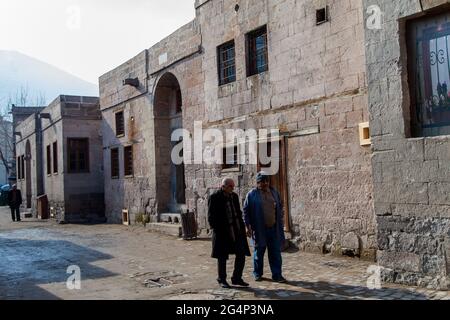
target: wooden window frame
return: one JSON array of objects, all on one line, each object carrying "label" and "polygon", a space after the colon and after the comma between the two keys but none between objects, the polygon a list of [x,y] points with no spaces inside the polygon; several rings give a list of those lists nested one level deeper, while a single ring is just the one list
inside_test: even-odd
[{"label": "wooden window frame", "polygon": [[[111,173],[111,179],[119,179],[120,177],[120,155],[119,148],[117,147],[110,149],[110,156],[111,166],[111,170],[110,175]],[[116,159],[112,156],[116,153],[117,153],[117,157]]]},{"label": "wooden window frame", "polygon": [[46,146],[46,164],[47,176],[50,176],[52,173],[52,169],[51,160],[52,162],[51,155],[51,144],[50,144]]},{"label": "wooden window frame", "polygon": [[[89,142],[89,138],[67,138],[67,153],[68,157],[67,161],[68,161],[67,165],[68,173],[73,174],[78,174],[89,173],[90,171],[90,157],[89,153],[90,147]],[[83,149],[86,156],[85,157],[85,168],[80,170],[79,166],[80,160],[79,156],[79,152],[81,149],[77,150],[76,168],[72,168],[71,163],[71,153],[72,151],[71,146],[72,148],[71,143],[76,142],[74,141],[83,142],[87,143],[85,144]]]},{"label": "wooden window frame", "polygon": [[[236,53],[235,40],[230,41],[220,45],[217,49],[218,76],[219,82],[219,86],[220,86],[232,83],[236,81]],[[231,71],[229,75],[226,75],[227,70]],[[233,57],[228,57],[229,53]],[[226,53],[226,57],[224,56]]]},{"label": "wooden window frame", "polygon": [[124,110],[122,110],[115,113],[115,122],[116,136],[119,137],[124,137],[125,135],[125,125]]},{"label": "wooden window frame", "polygon": [[[228,171],[239,170],[240,167],[239,162],[239,150],[238,145],[232,145],[234,146],[229,145],[231,146],[224,146],[222,149],[222,170],[224,171]],[[227,163],[227,150],[231,149],[232,147],[234,150],[234,163],[232,164]]]},{"label": "wooden window frame", "polygon": [[58,145],[57,141],[55,141],[52,146],[53,156],[53,174],[57,174],[59,172],[58,161]]},{"label": "wooden window frame", "polygon": [[[248,77],[263,73],[269,71],[268,48],[268,39],[267,24],[251,32],[246,35],[246,47],[247,75]],[[264,46],[258,50],[256,47],[256,42],[259,37],[263,37],[264,41]],[[258,64],[258,59],[261,55],[266,62],[260,66]]]},{"label": "wooden window frame", "polygon": [[[134,150],[133,145],[128,145],[124,147],[124,161],[123,166],[124,164],[124,176],[127,177],[134,177]],[[131,150],[131,159],[128,159],[129,155],[127,150]],[[130,169],[131,167],[131,171],[129,171]],[[131,160],[131,164],[130,162]]]}]

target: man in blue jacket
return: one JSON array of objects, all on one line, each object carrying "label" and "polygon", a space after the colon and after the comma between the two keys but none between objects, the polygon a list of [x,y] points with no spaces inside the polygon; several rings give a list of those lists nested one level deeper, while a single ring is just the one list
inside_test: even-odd
[{"label": "man in blue jacket", "polygon": [[277,282],[283,283],[287,282],[282,273],[282,263],[281,248],[285,241],[284,228],[283,207],[280,195],[274,188],[270,187],[269,176],[264,172],[257,173],[257,187],[249,192],[244,203],[244,219],[247,229],[247,235],[254,240],[254,253],[253,257],[254,273],[254,277],[256,281],[262,281],[264,266],[264,257],[266,250],[268,251],[269,261],[272,274],[272,279]]}]

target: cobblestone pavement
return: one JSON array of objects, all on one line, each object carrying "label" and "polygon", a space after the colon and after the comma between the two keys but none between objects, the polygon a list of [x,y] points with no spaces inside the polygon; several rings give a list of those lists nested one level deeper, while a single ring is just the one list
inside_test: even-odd
[{"label": "cobblestone pavement", "polygon": [[[328,300],[371,299],[382,300],[441,299],[450,300],[450,293],[395,285],[385,285],[383,289],[371,290],[367,288],[368,270],[370,263],[352,259],[331,257],[299,252],[283,253],[285,277],[289,280],[288,284],[274,283],[268,280],[256,283],[251,278],[251,262],[247,260],[245,275],[252,287],[248,289],[234,288],[230,290],[219,289],[215,282],[216,272],[216,261],[210,258],[211,245],[209,240],[184,241],[148,232],[144,227],[129,227],[117,225],[57,225],[51,221],[47,222],[28,220],[21,223],[9,222],[9,210],[0,207],[0,299],[181,299],[185,300],[198,299],[204,300],[239,299]],[[67,267],[77,264],[81,270],[81,290],[68,290],[66,284],[68,278]],[[266,260],[266,273],[269,266]],[[230,262],[228,272],[232,271]]]}]

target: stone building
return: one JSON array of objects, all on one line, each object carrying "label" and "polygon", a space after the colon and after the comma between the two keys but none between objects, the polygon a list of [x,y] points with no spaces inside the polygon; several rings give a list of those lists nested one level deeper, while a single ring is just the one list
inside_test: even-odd
[{"label": "stone building", "polygon": [[12,166],[14,161],[13,150],[12,131],[12,123],[6,119],[5,119],[0,116],[0,169],[0,186],[8,183],[10,178],[13,174],[12,170]]},{"label": "stone building", "polygon": [[24,206],[36,214],[37,198],[43,195],[47,196],[51,212],[61,221],[68,222],[75,221],[81,218],[100,218],[104,216],[102,140],[101,133],[101,116],[98,97],[62,96],[53,101],[48,107],[35,113],[20,123],[16,129],[17,176],[18,186],[23,192]]},{"label": "stone building", "polygon": [[[111,222],[120,222],[122,209],[127,209],[132,216],[146,212],[155,221],[163,220],[166,215],[188,210],[195,211],[200,228],[208,229],[206,218],[207,198],[225,176],[232,176],[237,181],[237,190],[242,200],[255,182],[255,175],[261,166],[232,164],[227,166],[200,164],[173,165],[171,161],[171,132],[182,127],[194,133],[195,121],[201,121],[203,129],[279,129],[281,133],[281,170],[272,179],[273,185],[279,189],[285,201],[286,213],[286,230],[303,250],[318,252],[347,253],[374,260],[377,246],[375,218],[372,199],[371,148],[360,137],[360,124],[363,129],[368,118],[366,70],[364,46],[363,10],[361,1],[310,1],[204,0],[195,2],[196,18],[165,39],[100,78],[100,103],[104,120],[104,143],[106,211]],[[237,142],[225,141],[222,148],[234,150]]]},{"label": "stone building", "polygon": [[450,9],[446,0],[414,0],[408,1],[364,0],[364,10],[369,17],[368,28],[365,29],[369,108],[373,149],[372,163],[374,182],[374,206],[377,217],[378,247],[378,262],[386,268],[383,273],[386,280],[416,285],[417,284],[446,289],[450,283],[450,124],[450,92],[448,88],[450,81]]}]

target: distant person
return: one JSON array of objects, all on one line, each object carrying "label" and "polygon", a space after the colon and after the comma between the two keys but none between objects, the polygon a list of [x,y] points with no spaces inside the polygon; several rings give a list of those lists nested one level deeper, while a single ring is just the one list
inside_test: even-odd
[{"label": "distant person", "polygon": [[18,222],[22,221],[21,220],[20,213],[20,207],[22,203],[22,197],[21,192],[17,187],[14,183],[11,190],[8,194],[8,199],[7,197],[8,204],[11,210],[11,214],[13,222],[17,221]]},{"label": "distant person", "polygon": [[267,249],[268,251],[269,263],[271,268],[273,281],[281,283],[287,282],[282,273],[282,258],[281,251],[285,241],[284,228],[283,207],[280,195],[277,190],[270,186],[269,177],[264,171],[257,174],[257,187],[250,191],[246,198],[244,206],[244,217],[247,228],[247,235],[254,240],[254,249],[253,262],[254,270],[253,274],[256,282],[262,281],[264,266],[264,256]]},{"label": "distant person", "polygon": [[251,256],[246,235],[246,230],[241,209],[238,195],[234,192],[235,184],[232,179],[227,178],[223,180],[221,189],[217,191],[208,198],[208,221],[213,231],[212,248],[212,257],[218,259],[218,277],[217,281],[222,288],[230,288],[227,278],[226,266],[230,255],[236,255],[232,280],[232,284],[236,286],[248,287],[250,285],[242,279],[246,256]]}]

